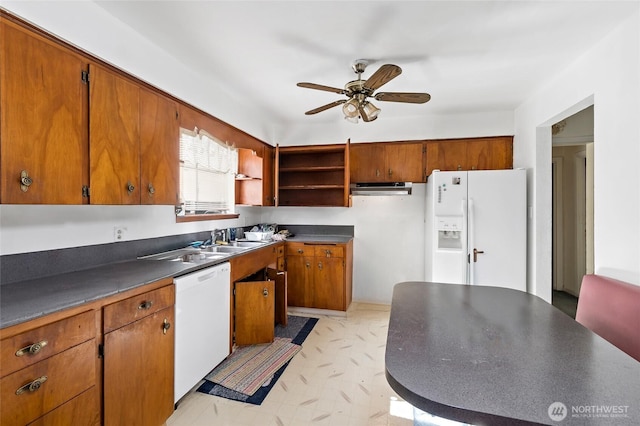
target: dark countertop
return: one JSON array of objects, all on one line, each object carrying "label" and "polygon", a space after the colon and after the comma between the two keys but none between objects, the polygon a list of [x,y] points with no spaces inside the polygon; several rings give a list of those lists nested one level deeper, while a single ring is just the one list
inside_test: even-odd
[{"label": "dark countertop", "polygon": [[42,316],[103,298],[166,278],[176,276],[214,264],[200,265],[195,266],[179,262],[143,260],[134,260],[100,266],[89,269],[42,278],[7,284],[0,286],[0,328],[4,328]]},{"label": "dark countertop", "polygon": [[[508,425],[527,424],[558,424],[548,415],[551,403],[560,402],[566,406],[568,415],[560,424],[640,424],[640,363],[538,297],[512,289],[418,282],[405,282],[394,287],[385,361],[387,379],[393,389],[412,405],[437,416],[474,424]],[[618,414],[616,418],[584,413],[593,407],[608,411],[617,406]]]},{"label": "dark countertop", "polygon": [[296,234],[292,237],[288,237],[286,241],[296,242],[315,243],[329,243],[327,244],[336,243],[347,243],[354,238],[352,236],[338,235],[328,235],[306,234]]},{"label": "dark countertop", "polygon": [[[179,276],[227,261],[232,258],[256,249],[265,247],[265,245],[236,254],[230,255],[222,259],[208,261],[196,264],[179,262],[138,259],[109,263],[109,264],[33,279],[13,282],[0,285],[0,329],[14,325],[52,313],[93,301],[167,278]],[[321,235],[303,234],[289,240],[294,241],[332,243],[345,243],[354,237],[340,235]]]}]

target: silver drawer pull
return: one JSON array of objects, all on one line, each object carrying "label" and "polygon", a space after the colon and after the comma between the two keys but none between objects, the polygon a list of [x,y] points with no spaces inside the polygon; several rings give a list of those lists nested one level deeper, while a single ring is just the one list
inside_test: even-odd
[{"label": "silver drawer pull", "polygon": [[44,340],[19,349],[15,354],[16,356],[20,357],[27,354],[37,354],[42,348],[48,344],[48,341]]},{"label": "silver drawer pull", "polygon": [[153,304],[153,302],[151,301],[143,301],[138,307],[139,310],[146,310],[150,309]]},{"label": "silver drawer pull", "polygon": [[23,386],[17,389],[15,393],[16,395],[20,395],[27,391],[32,392],[34,392],[38,390],[41,386],[48,378],[47,376],[43,376],[31,382],[26,384]]}]

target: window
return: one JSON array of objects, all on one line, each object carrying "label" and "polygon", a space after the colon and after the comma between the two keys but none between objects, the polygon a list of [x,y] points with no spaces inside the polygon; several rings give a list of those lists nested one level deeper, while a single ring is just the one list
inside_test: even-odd
[{"label": "window", "polygon": [[207,214],[222,214],[233,213],[235,200],[235,177],[237,173],[238,155],[236,149],[205,132],[197,129],[192,130],[180,129],[180,203],[182,207],[179,215]]}]

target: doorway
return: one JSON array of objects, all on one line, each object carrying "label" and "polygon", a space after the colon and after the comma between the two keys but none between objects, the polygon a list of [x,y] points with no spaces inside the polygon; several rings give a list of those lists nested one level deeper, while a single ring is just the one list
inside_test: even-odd
[{"label": "doorway", "polygon": [[593,115],[593,105],[557,123],[552,125],[552,304],[574,318],[582,279],[585,274],[593,272]]}]

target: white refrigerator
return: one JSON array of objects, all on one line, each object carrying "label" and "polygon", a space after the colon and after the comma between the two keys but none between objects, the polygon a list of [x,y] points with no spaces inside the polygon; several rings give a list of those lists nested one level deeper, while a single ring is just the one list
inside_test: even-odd
[{"label": "white refrigerator", "polygon": [[445,172],[435,171],[428,178],[426,202],[425,275],[427,281],[436,282],[504,287],[526,291],[526,238],[527,234],[526,177],[526,170],[482,170]]}]

